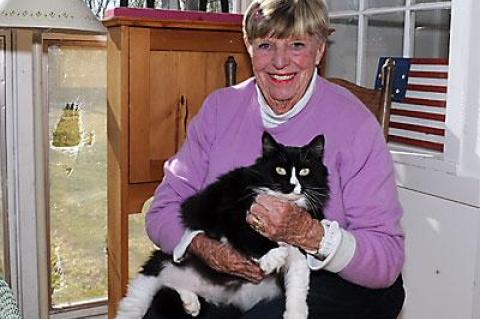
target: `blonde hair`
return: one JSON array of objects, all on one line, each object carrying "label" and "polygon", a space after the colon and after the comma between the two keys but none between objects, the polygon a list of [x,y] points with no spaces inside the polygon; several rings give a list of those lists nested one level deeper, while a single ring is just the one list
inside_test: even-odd
[{"label": "blonde hair", "polygon": [[309,35],[317,38],[322,41],[326,41],[329,33],[329,23],[327,7],[323,0],[253,0],[245,14],[243,22],[243,31],[244,35],[250,43],[255,39],[267,37],[286,38],[291,36],[298,37]]}]

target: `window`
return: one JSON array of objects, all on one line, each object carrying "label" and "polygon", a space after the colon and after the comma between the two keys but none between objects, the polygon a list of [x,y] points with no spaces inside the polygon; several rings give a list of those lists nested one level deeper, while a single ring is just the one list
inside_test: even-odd
[{"label": "window", "polygon": [[[106,129],[107,113],[106,88],[107,82],[105,37],[91,37],[57,38],[53,35],[43,42],[46,49],[48,94],[48,129],[49,221],[50,275],[50,307],[54,313],[83,309],[105,303],[107,295],[107,262],[106,249],[107,227],[107,138]],[[131,254],[130,263],[131,275],[137,273],[140,265],[145,261],[153,246],[144,233],[144,214],[130,216],[129,225]]]},{"label": "window", "polygon": [[[339,77],[355,81],[363,86],[374,87],[379,58],[383,56],[423,58],[415,60],[417,67],[429,72],[431,76],[442,76],[440,88],[427,85],[409,85],[407,92],[411,104],[393,104],[391,120],[395,122],[389,130],[391,148],[408,146],[416,148],[420,151],[439,158],[443,157],[446,131],[445,127],[446,115],[446,91],[448,80],[443,76],[448,75],[448,64],[450,40],[450,21],[451,1],[381,0],[359,0],[357,5],[351,1],[327,0],[330,9],[331,25],[335,30],[329,41],[326,73],[328,77]],[[396,107],[404,108],[397,111]]]},{"label": "window", "polygon": [[90,42],[46,41],[48,60],[48,137],[49,141],[48,164],[49,186],[50,278],[51,308],[60,308],[71,305],[99,300],[106,297],[106,205],[106,50],[103,42]]},{"label": "window", "polygon": [[0,35],[0,277],[4,278],[8,276],[6,264],[6,255],[8,251],[7,229],[7,223],[6,176],[6,137],[5,122],[6,118],[5,114],[6,108],[6,89],[5,85],[6,79],[6,40],[4,35]]}]

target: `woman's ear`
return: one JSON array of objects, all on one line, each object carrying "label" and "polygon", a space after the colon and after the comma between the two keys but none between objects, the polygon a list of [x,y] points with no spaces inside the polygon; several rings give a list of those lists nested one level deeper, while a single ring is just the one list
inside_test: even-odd
[{"label": "woman's ear", "polygon": [[315,64],[317,67],[320,63],[325,52],[326,42],[327,41],[321,41],[317,50],[315,58]]},{"label": "woman's ear", "polygon": [[243,38],[244,42],[248,53],[249,53],[250,57],[254,56],[253,55],[253,49],[252,45],[249,41],[246,35],[244,33]]}]

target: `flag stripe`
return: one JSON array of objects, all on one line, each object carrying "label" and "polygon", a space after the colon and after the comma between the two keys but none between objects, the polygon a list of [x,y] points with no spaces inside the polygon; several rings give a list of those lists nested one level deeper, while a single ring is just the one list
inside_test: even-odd
[{"label": "flag stripe", "polygon": [[448,59],[434,58],[411,58],[410,61],[413,64],[422,64],[439,65],[437,64],[444,65],[448,65]]},{"label": "flag stripe", "polygon": [[438,72],[418,71],[412,71],[410,72],[409,73],[409,77],[417,77],[428,78],[447,79],[448,77],[448,73],[444,72]]},{"label": "flag stripe", "polygon": [[439,143],[443,143],[444,141],[444,136],[429,134],[413,131],[409,130],[405,130],[393,128],[389,131],[391,135],[399,136],[403,136],[403,137],[417,140],[421,140],[430,142]]},{"label": "flag stripe", "polygon": [[427,119],[436,121],[445,122],[445,115],[440,114],[436,114],[424,112],[412,111],[404,110],[392,109],[390,114],[410,117]]},{"label": "flag stripe", "polygon": [[447,87],[443,86],[424,85],[414,84],[408,84],[407,86],[407,90],[412,91],[432,92],[433,93],[447,93]]},{"label": "flag stripe", "polygon": [[445,114],[445,108],[442,108],[427,106],[415,104],[410,104],[394,102],[392,104],[392,109],[399,109],[404,110],[417,111],[429,113],[441,114]]},{"label": "flag stripe", "polygon": [[391,135],[389,135],[388,140],[388,141],[395,142],[403,144],[411,145],[428,149],[434,150],[439,152],[443,152],[444,148],[444,147],[443,143],[438,143],[413,139],[399,136]]},{"label": "flag stripe", "polygon": [[445,136],[445,130],[443,129],[438,128],[428,127],[412,124],[400,123],[396,122],[392,122],[391,124],[390,122],[390,127],[393,128],[406,130],[435,135],[441,136]]},{"label": "flag stripe", "polygon": [[448,83],[448,80],[446,79],[426,78],[411,77],[409,78],[408,79],[408,84],[430,85],[436,86],[440,86],[447,87]]},{"label": "flag stripe", "polygon": [[409,90],[407,85],[406,97],[409,98],[417,98],[421,99],[432,100],[445,101],[446,99],[446,93],[428,92]]},{"label": "flag stripe", "polygon": [[449,73],[448,72],[448,65],[438,65],[418,64],[411,64],[410,67],[410,72],[413,71],[435,72]]},{"label": "flag stripe", "polygon": [[410,124],[428,127],[443,129],[445,129],[445,123],[443,122],[426,119],[424,119],[413,117],[407,117],[403,116],[391,115],[391,122],[397,123]]},{"label": "flag stripe", "polygon": [[411,98],[404,98],[402,101],[405,103],[412,104],[416,104],[428,106],[439,107],[445,108],[446,106],[446,101],[433,100],[429,99]]}]

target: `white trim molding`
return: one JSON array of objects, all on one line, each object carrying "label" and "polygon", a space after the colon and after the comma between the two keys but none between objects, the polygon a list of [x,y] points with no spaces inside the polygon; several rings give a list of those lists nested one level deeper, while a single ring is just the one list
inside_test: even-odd
[{"label": "white trim molding", "polygon": [[[33,64],[34,32],[25,30],[13,30],[12,35],[12,78],[11,99],[7,99],[7,166],[8,194],[9,212],[11,219],[11,232],[16,237],[12,238],[11,253],[16,258],[13,280],[20,309],[24,319],[41,319],[48,318],[48,293],[48,288],[44,286],[49,274],[44,272],[48,266],[44,248],[46,241],[46,233],[39,234],[38,219],[42,216],[37,216],[42,210],[42,202],[38,203],[39,193],[44,191],[44,186],[39,177],[38,167],[45,160],[36,154],[36,145],[42,137],[36,136],[35,129],[39,127],[37,122],[39,114],[35,107],[33,83],[34,75]],[[38,238],[43,238],[43,244],[38,242]]]}]

